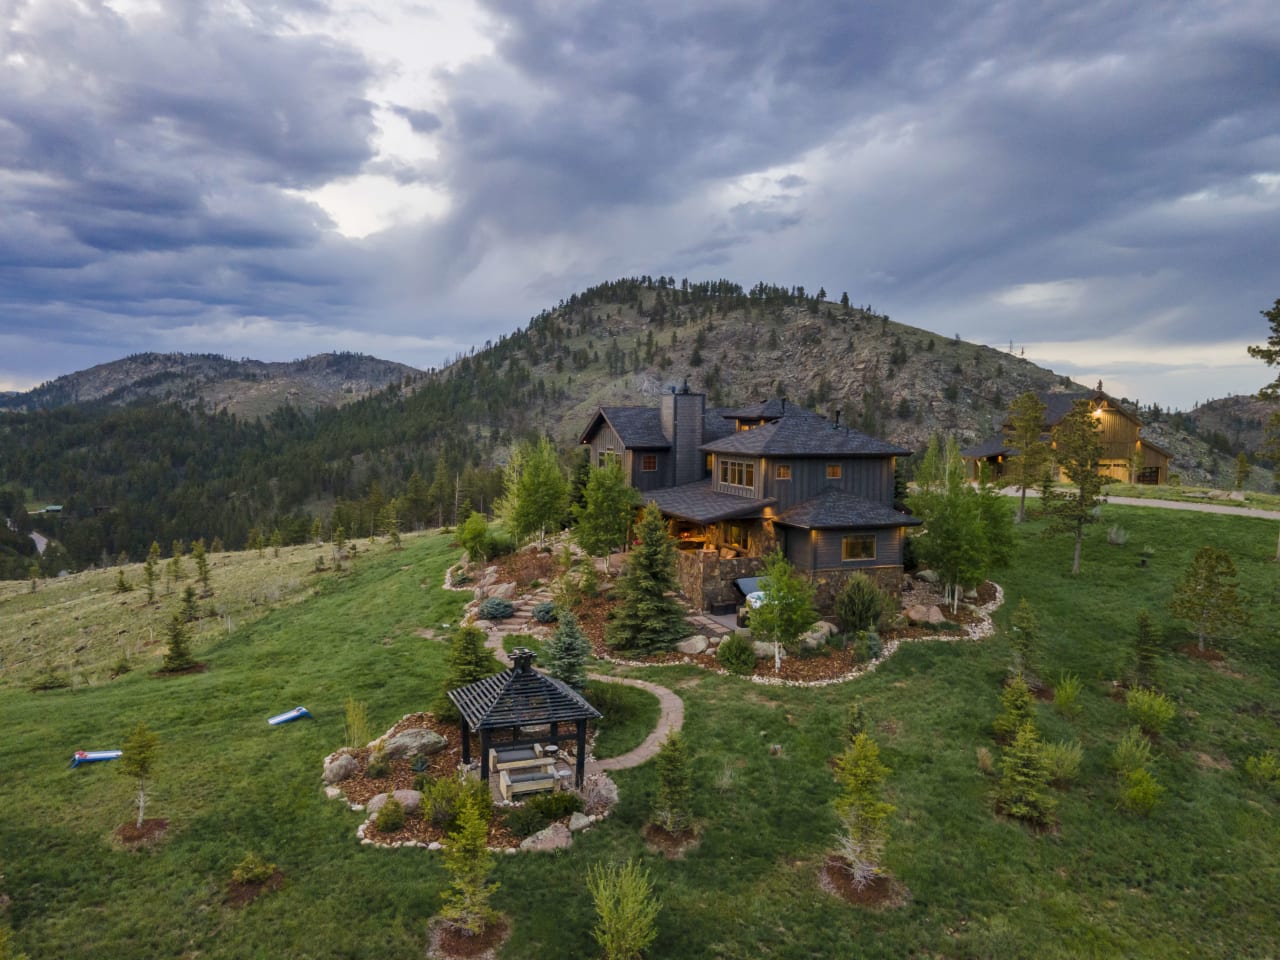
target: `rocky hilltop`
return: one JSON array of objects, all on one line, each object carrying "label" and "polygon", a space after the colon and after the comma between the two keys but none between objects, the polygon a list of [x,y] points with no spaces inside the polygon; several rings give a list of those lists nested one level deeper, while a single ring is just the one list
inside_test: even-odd
[{"label": "rocky hilltop", "polygon": [[27,392],[0,396],[0,409],[20,410],[41,409],[80,403],[123,404],[145,398],[176,401],[245,416],[261,416],[286,403],[303,409],[344,404],[397,382],[401,383],[422,376],[421,371],[406,365],[355,353],[323,354],[292,362],[263,362],[249,359],[235,360],[213,354],[140,353],[58,378]]}]

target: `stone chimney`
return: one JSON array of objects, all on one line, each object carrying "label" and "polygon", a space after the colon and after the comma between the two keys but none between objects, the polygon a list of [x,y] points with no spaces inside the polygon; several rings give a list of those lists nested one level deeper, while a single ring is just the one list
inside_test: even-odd
[{"label": "stone chimney", "polygon": [[672,475],[671,482],[674,486],[689,483],[704,479],[704,456],[699,449],[703,442],[703,435],[705,408],[705,394],[691,392],[686,378],[681,388],[671,387],[669,391],[662,395],[660,406],[660,420],[662,431],[671,444]]}]

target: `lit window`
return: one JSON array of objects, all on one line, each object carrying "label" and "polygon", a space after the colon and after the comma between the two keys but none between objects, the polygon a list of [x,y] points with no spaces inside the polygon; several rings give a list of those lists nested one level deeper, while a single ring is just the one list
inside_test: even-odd
[{"label": "lit window", "polygon": [[875,536],[871,534],[859,534],[842,537],[842,561],[871,560],[875,560]]},{"label": "lit window", "polygon": [[754,462],[749,462],[730,460],[720,460],[720,483],[727,485],[754,488]]},{"label": "lit window", "polygon": [[840,464],[826,464],[826,479],[840,479],[842,476],[842,468]]},{"label": "lit window", "polygon": [[778,464],[775,469],[775,480],[790,480],[792,477],[792,470],[790,465]]},{"label": "lit window", "polygon": [[657,468],[657,458],[655,454],[644,454],[641,459],[641,470],[644,472],[654,472]]}]

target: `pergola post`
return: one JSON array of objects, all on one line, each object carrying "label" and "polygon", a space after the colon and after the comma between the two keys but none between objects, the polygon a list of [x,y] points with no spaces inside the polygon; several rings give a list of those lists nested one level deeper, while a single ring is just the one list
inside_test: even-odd
[{"label": "pergola post", "polygon": [[581,789],[584,783],[585,771],[585,756],[587,721],[584,717],[576,721],[576,742],[577,746],[576,757],[576,775],[575,779],[576,787]]},{"label": "pergola post", "polygon": [[480,776],[482,781],[487,781],[489,778],[489,730],[482,728],[480,731],[480,748],[481,752],[480,763]]},{"label": "pergola post", "polygon": [[465,764],[469,764],[471,760],[470,753],[470,740],[468,723],[464,717],[459,720],[462,743],[462,759]]}]

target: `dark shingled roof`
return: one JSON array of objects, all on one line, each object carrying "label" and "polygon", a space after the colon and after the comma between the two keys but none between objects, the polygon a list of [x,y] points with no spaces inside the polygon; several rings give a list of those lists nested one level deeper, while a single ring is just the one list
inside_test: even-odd
[{"label": "dark shingled roof", "polygon": [[877,528],[920,525],[923,520],[894,510],[888,506],[861,498],[847,492],[830,487],[810,499],[788,509],[775,519],[775,523],[807,529],[862,528]]},{"label": "dark shingled roof", "polygon": [[1013,447],[1008,446],[1003,436],[996,436],[981,442],[974,446],[960,450],[961,458],[972,459],[982,459],[994,456],[1011,455],[1015,452]]},{"label": "dark shingled roof", "polygon": [[764,508],[776,504],[775,498],[751,498],[716,492],[712,487],[712,481],[709,479],[679,486],[647,491],[642,494],[646,501],[656,503],[664,514],[705,524],[726,519],[760,515]]},{"label": "dark shingled roof", "polygon": [[723,410],[721,414],[724,418],[747,420],[774,420],[784,416],[806,415],[815,416],[819,415],[778,398],[772,398],[763,401],[737,408]]},{"label": "dark shingled roof", "polygon": [[622,407],[600,407],[578,440],[585,444],[597,428],[599,419],[603,418],[614,430],[625,447],[632,449],[668,449],[671,441],[662,432],[659,409],[655,407],[626,406]]},{"label": "dark shingled roof", "polygon": [[458,709],[472,731],[512,728],[518,726],[535,726],[547,723],[600,718],[601,714],[579,694],[561,681],[549,677],[531,668],[512,667],[503,672],[446,693]]},{"label": "dark shingled roof", "polygon": [[789,409],[787,415],[779,419],[748,430],[736,432],[725,438],[704,444],[702,449],[707,452],[761,456],[819,457],[854,456],[907,456],[911,451],[833,423],[817,415],[803,411],[793,416]]},{"label": "dark shingled roof", "polygon": [[703,438],[704,444],[730,435],[735,432],[734,425],[729,419],[730,413],[723,408],[706,408],[704,415],[704,434]]}]

